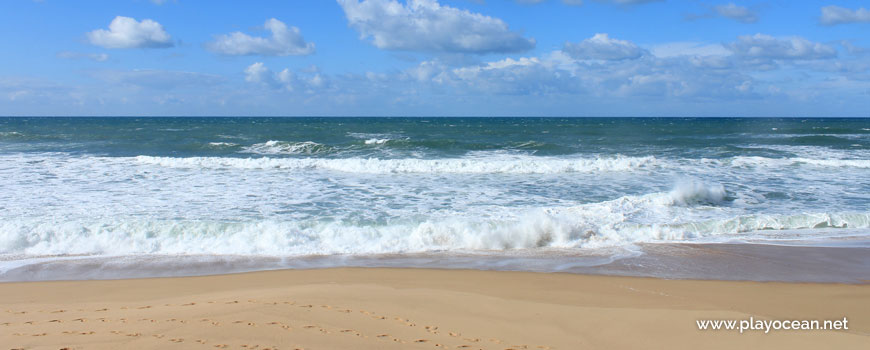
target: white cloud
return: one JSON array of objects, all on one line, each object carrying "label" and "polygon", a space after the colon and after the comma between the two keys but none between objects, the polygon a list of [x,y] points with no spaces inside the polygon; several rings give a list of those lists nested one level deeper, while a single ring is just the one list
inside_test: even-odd
[{"label": "white cloud", "polygon": [[272,72],[261,62],[257,62],[247,67],[244,71],[245,77],[245,81],[253,83],[262,83],[271,85],[274,82],[272,78]]},{"label": "white cloud", "polygon": [[566,43],[563,50],[572,57],[578,59],[616,60],[635,59],[639,58],[646,52],[633,43],[625,40],[613,39],[609,37],[607,33],[599,33],[578,43]]},{"label": "white cloud", "polygon": [[436,0],[408,0],[405,5],[395,0],[337,0],[345,12],[349,26],[360,32],[361,38],[371,38],[372,44],[381,49],[445,53],[467,53],[478,54],[520,52],[529,50],[535,47],[535,40],[510,30],[505,22],[499,19],[439,4]]},{"label": "white cloud", "polygon": [[744,23],[754,23],[758,21],[758,17],[756,13],[743,6],[736,5],[733,3],[729,3],[725,5],[720,5],[714,6],[713,11],[714,9],[715,13],[723,17],[729,18]]},{"label": "white cloud", "polygon": [[214,52],[225,55],[254,55],[275,56],[308,55],[314,53],[315,49],[314,43],[306,43],[298,27],[290,27],[275,18],[265,21],[264,28],[272,33],[270,38],[255,37],[239,32],[234,32],[227,35],[217,36],[215,40],[207,45],[208,49]]},{"label": "white cloud", "polygon": [[831,6],[826,6],[821,8],[821,12],[820,23],[826,25],[831,25],[862,22],[870,22],[870,11],[862,7],[854,10],[833,5]]},{"label": "white cloud", "polygon": [[87,59],[99,62],[103,62],[108,60],[109,55],[102,53],[98,54],[92,53],[84,53],[68,51],[64,51],[57,53],[57,58],[61,58],[74,60],[81,59]]},{"label": "white cloud", "polygon": [[91,44],[107,48],[164,48],[173,46],[170,35],[166,32],[161,24],[149,19],[145,19],[140,22],[133,18],[121,16],[116,16],[109,25],[109,30],[101,29],[95,30],[86,34]]},{"label": "white cloud", "polygon": [[810,41],[801,37],[777,38],[763,34],[756,34],[751,36],[739,36],[737,41],[730,43],[727,47],[736,55],[747,58],[764,59],[798,60],[823,59],[836,57],[837,53],[836,49],[831,46],[820,43]]},{"label": "white cloud", "polygon": [[274,89],[283,89],[289,91],[302,91],[310,93],[317,89],[321,89],[327,87],[329,80],[321,75],[318,68],[314,67],[304,70],[295,72],[285,68],[285,69],[279,72],[274,72],[268,68],[261,62],[257,62],[247,67],[244,71],[245,77],[245,81],[270,87]]}]

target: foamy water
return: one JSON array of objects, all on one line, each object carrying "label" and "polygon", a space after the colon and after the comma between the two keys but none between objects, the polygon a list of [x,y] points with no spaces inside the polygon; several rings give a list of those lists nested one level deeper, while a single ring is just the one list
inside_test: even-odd
[{"label": "foamy water", "polygon": [[0,277],[30,266],[113,257],[133,271],[142,261],[185,261],[192,256],[233,262],[246,259],[282,262],[255,266],[286,266],[288,259],[332,258],[339,267],[344,260],[387,255],[394,257],[445,254],[486,255],[486,264],[497,264],[497,257],[535,256],[537,271],[549,261],[554,271],[565,264],[578,264],[576,254],[595,257],[588,261],[609,261],[637,254],[636,245],[647,243],[762,241],[823,242],[838,238],[838,232],[861,238],[870,226],[870,134],[865,120],[737,120],[630,119],[268,119],[264,118],[144,119],[37,119],[11,118],[0,120]]}]

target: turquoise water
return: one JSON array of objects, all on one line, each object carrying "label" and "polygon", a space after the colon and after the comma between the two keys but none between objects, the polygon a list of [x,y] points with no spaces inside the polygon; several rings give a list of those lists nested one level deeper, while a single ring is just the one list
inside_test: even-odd
[{"label": "turquoise water", "polygon": [[822,241],[865,235],[870,219],[870,119],[500,118],[0,118],[0,272],[47,261],[122,257],[130,262],[197,256],[287,260],[308,257],[354,257],[453,252],[464,254],[556,256],[578,252],[615,259],[635,252],[635,245],[647,242]]}]

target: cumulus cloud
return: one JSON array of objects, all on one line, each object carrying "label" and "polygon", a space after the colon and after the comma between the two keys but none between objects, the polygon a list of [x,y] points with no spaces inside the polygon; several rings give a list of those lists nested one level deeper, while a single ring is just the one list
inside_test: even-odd
[{"label": "cumulus cloud", "polygon": [[272,33],[269,38],[255,37],[239,32],[234,32],[230,34],[217,36],[215,40],[207,45],[208,50],[225,55],[254,55],[275,56],[308,55],[314,53],[315,49],[314,43],[306,42],[297,27],[291,27],[272,17],[265,22],[264,28]]},{"label": "cumulus cloud", "polygon": [[275,72],[268,68],[261,62],[256,62],[247,67],[244,71],[246,81],[250,83],[258,84],[275,89],[283,89],[289,91],[297,91],[312,92],[313,90],[327,87],[328,83],[328,79],[321,75],[316,66],[306,70],[294,72],[286,68],[279,72]]},{"label": "cumulus cloud", "polygon": [[820,43],[810,41],[801,37],[777,38],[763,34],[754,34],[756,35],[739,36],[737,41],[726,46],[736,55],[747,58],[764,59],[795,60],[804,60],[832,58],[837,56],[837,52],[834,47]]},{"label": "cumulus cloud", "polygon": [[91,44],[102,47],[115,49],[120,48],[164,48],[173,46],[170,35],[166,32],[161,24],[149,19],[145,19],[140,22],[133,18],[121,16],[117,16],[111,22],[108,30],[102,29],[97,29],[86,34],[88,39]]},{"label": "cumulus cloud", "polygon": [[426,61],[408,70],[394,80],[399,82],[407,80],[430,87],[435,91],[447,91],[456,96],[486,96],[501,95],[554,97],[559,96],[571,96],[575,98],[614,99],[622,101],[627,98],[640,99],[673,99],[691,101],[701,101],[758,98],[757,82],[751,77],[733,69],[713,69],[692,63],[693,57],[657,58],[649,55],[633,60],[616,60],[592,61],[575,59],[563,52],[557,51],[541,57],[510,58],[462,67],[453,67],[434,61]]},{"label": "cumulus cloud", "polygon": [[618,60],[635,59],[640,58],[646,51],[629,41],[610,38],[608,34],[604,33],[599,33],[578,43],[571,43],[569,42],[564,45],[563,51],[576,59]]},{"label": "cumulus cloud", "polygon": [[361,38],[370,38],[372,44],[381,49],[443,53],[466,53],[475,54],[520,52],[529,50],[535,47],[535,41],[509,29],[507,24],[500,19],[447,6],[442,6],[435,0],[409,0],[404,4],[394,0],[337,0],[345,12],[349,25],[360,33]]},{"label": "cumulus cloud", "polygon": [[864,23],[870,22],[870,11],[862,7],[854,10],[832,5],[830,6],[821,7],[821,12],[820,23],[824,25],[832,25],[849,23],[866,22]]}]

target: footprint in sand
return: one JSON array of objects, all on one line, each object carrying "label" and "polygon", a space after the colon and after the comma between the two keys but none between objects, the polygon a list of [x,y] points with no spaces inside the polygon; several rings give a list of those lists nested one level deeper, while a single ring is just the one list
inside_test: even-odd
[{"label": "footprint in sand", "polygon": [[213,346],[216,348],[226,348],[229,346],[225,344],[217,344]]},{"label": "footprint in sand", "polygon": [[191,302],[189,303],[180,305],[183,306],[192,306],[197,304],[195,302]]},{"label": "footprint in sand", "polygon": [[174,338],[170,339],[170,341],[176,343],[180,343],[184,342],[184,339],[182,338]]}]

